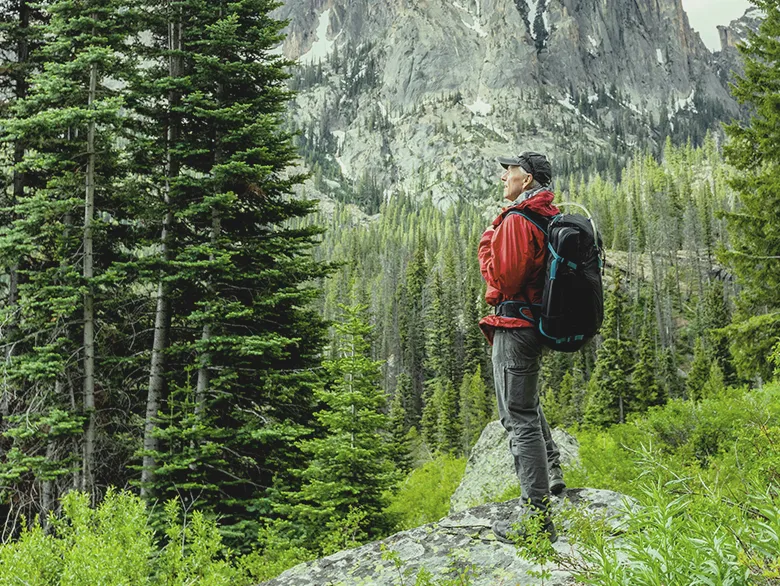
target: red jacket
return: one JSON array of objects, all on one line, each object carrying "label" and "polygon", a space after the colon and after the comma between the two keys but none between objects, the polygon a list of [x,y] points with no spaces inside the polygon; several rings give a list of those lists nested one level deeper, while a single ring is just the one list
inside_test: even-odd
[{"label": "red jacket", "polygon": [[[504,209],[482,236],[478,248],[478,255],[482,274],[487,284],[486,300],[489,305],[496,306],[503,301],[512,300],[535,304],[541,304],[544,281],[545,246],[543,233],[526,219],[516,214],[503,216],[508,209],[527,209],[545,216],[554,216],[560,212],[552,203],[555,194],[545,189],[525,200]],[[491,344],[495,327],[518,328],[532,327],[531,323],[522,319],[489,315],[481,320],[479,326]]]}]

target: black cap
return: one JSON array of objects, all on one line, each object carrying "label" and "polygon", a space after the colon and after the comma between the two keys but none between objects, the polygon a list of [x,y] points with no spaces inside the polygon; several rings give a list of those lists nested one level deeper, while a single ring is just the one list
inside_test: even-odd
[{"label": "black cap", "polygon": [[546,156],[535,152],[525,152],[516,156],[499,157],[498,162],[505,168],[512,166],[518,166],[524,169],[528,173],[532,175],[536,181],[543,186],[549,185],[552,179],[552,170],[551,165]]}]

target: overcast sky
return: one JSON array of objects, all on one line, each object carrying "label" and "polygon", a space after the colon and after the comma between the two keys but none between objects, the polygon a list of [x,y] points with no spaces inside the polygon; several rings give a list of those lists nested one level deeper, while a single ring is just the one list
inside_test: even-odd
[{"label": "overcast sky", "polygon": [[746,10],[752,5],[746,0],[681,0],[688,15],[691,26],[700,34],[703,41],[711,50],[720,50],[720,44],[716,26],[728,24],[733,20],[743,15]]}]

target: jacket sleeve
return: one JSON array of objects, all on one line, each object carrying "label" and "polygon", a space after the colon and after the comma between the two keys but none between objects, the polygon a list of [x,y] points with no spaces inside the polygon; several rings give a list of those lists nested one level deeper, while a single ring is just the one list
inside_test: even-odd
[{"label": "jacket sleeve", "polygon": [[516,214],[509,214],[494,230],[488,229],[481,238],[478,250],[481,271],[490,291],[491,287],[497,290],[504,299],[510,299],[516,297],[527,283],[529,276],[538,264],[541,250],[537,237],[533,230],[538,230],[522,217]]}]

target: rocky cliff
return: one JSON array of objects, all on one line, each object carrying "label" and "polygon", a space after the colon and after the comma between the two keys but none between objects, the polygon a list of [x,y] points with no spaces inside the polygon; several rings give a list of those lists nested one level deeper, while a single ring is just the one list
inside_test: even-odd
[{"label": "rocky cliff", "polygon": [[763,18],[763,14],[760,9],[753,7],[746,11],[744,15],[725,26],[718,27],[721,45],[721,50],[715,56],[721,78],[726,82],[733,81],[735,76],[741,74],[743,70],[741,58],[736,45],[747,42],[750,32],[757,32]]},{"label": "rocky cliff", "polygon": [[320,0],[288,0],[275,14],[290,21],[286,42],[276,50],[302,64],[293,82],[299,92],[292,115],[301,132],[302,151],[319,176],[319,189],[338,191],[348,185],[360,197],[374,202],[399,189],[443,201],[489,193],[498,169],[493,158],[500,153],[532,149],[549,152],[560,171],[575,167],[591,155],[613,156],[616,151],[662,141],[667,132],[701,133],[703,128],[738,112],[720,76],[713,56],[690,26],[680,0]]}]

